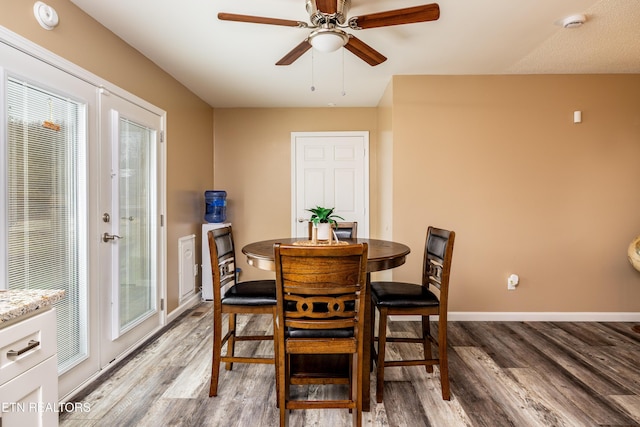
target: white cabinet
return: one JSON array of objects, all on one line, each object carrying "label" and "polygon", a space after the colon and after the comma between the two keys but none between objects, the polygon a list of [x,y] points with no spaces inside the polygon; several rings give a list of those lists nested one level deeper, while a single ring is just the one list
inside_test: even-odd
[{"label": "white cabinet", "polygon": [[196,247],[196,236],[194,233],[193,235],[185,236],[178,239],[179,263],[179,304],[183,304],[186,300],[196,293],[196,279],[198,268],[195,251]]},{"label": "white cabinet", "polygon": [[27,318],[4,328],[0,329],[0,414],[2,427],[45,426],[58,426],[58,394],[56,320],[55,308],[52,308],[44,312]]}]

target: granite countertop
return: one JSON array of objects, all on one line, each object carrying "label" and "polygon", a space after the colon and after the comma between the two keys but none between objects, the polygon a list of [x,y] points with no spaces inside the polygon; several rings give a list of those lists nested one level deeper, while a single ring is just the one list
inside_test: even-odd
[{"label": "granite countertop", "polygon": [[64,297],[65,291],[61,290],[25,289],[13,289],[11,290],[0,290],[0,327],[9,322],[22,316],[31,314],[36,311],[45,309],[50,307]]}]

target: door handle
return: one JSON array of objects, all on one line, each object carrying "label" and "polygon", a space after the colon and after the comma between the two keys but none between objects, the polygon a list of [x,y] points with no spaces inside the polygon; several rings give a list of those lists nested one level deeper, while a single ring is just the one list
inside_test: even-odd
[{"label": "door handle", "polygon": [[102,240],[105,242],[113,241],[117,239],[121,239],[122,237],[118,235],[113,235],[106,232],[105,232],[102,237]]},{"label": "door handle", "polygon": [[296,220],[300,223],[307,222],[308,220],[304,218],[300,217]]}]

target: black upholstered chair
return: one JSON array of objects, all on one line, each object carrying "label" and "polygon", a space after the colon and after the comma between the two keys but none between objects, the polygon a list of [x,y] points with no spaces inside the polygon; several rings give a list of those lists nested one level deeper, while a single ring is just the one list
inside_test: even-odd
[{"label": "black upholstered chair", "polygon": [[[367,282],[366,274],[368,246],[364,244],[317,246],[275,245],[276,285],[278,303],[276,329],[278,352],[278,404],[280,411],[280,426],[287,425],[287,418],[291,409],[311,409],[340,408],[352,410],[353,426],[360,426],[362,422],[364,332],[365,326],[364,306]],[[349,354],[347,378],[334,371],[322,376],[297,372],[292,368],[292,357],[344,355]],[[320,400],[298,399],[290,395],[290,384],[337,384],[349,384],[349,392],[345,399]]]},{"label": "black upholstered chair", "polygon": [[[237,341],[273,340],[273,335],[238,335],[236,328],[236,315],[241,314],[270,314],[275,322],[276,300],[275,280],[262,280],[237,282],[235,268],[235,250],[231,225],[208,231],[208,237],[213,279],[214,308],[213,325],[213,344],[212,367],[209,396],[217,396],[220,363],[225,361],[227,370],[232,370],[233,362],[244,363],[256,363],[275,364],[276,347],[274,344],[274,356],[269,357],[247,356],[235,356],[235,345]],[[222,314],[228,314],[228,331],[223,338],[222,334]],[[226,355],[222,355],[222,348],[226,342],[227,346]]]},{"label": "black upholstered chair", "polygon": [[[433,365],[439,365],[442,394],[444,400],[450,400],[447,351],[447,313],[449,278],[455,236],[455,232],[429,227],[425,244],[423,264],[422,280],[420,284],[397,282],[371,282],[372,301],[379,314],[378,348],[376,361],[377,369],[376,400],[379,404],[383,401],[384,373],[386,367],[423,365],[429,373],[433,373]],[[396,337],[387,336],[387,319],[389,315],[422,315],[421,336],[416,338]],[[424,358],[416,360],[385,360],[386,342],[403,343],[419,343],[423,345]],[[429,315],[438,315],[438,339],[431,335]],[[431,343],[438,347],[438,358],[432,355]],[[439,297],[431,291],[434,287],[438,289]]]}]

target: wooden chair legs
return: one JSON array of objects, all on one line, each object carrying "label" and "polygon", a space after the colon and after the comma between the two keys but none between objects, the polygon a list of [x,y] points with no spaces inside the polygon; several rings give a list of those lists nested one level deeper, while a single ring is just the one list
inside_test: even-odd
[{"label": "wooden chair legs", "polygon": [[222,340],[222,327],[221,316],[215,316],[214,313],[213,332],[212,364],[209,397],[217,396],[217,392],[221,359]]},{"label": "wooden chair legs", "polygon": [[[432,359],[430,323],[429,316],[422,316],[421,319],[422,326],[423,348],[425,359]],[[426,371],[428,373],[433,373],[433,365],[425,365]]]},{"label": "wooden chair legs", "polygon": [[[226,370],[233,370],[233,362],[244,363],[274,364],[277,372],[278,367],[276,363],[278,351],[274,335],[242,336],[237,335],[236,313],[228,313],[229,320],[228,321],[229,329],[226,335],[222,337],[222,316],[216,317],[213,328],[213,349],[209,397],[217,396],[219,378],[220,376],[220,365],[224,361]],[[272,340],[274,343],[274,357],[247,357],[235,355],[235,347],[236,341],[261,341],[264,340]],[[276,318],[276,310],[274,305],[259,314],[271,314],[274,322]],[[227,350],[226,355],[222,356],[222,347],[227,343]],[[278,387],[277,381],[275,386]]]},{"label": "wooden chair legs", "polygon": [[[236,325],[236,313],[228,313],[228,322],[227,357],[232,358],[235,354],[235,347]],[[233,362],[228,362],[224,365],[226,370],[232,370],[233,366]]]},{"label": "wooden chair legs", "polygon": [[378,345],[376,367],[377,368],[376,375],[376,399],[377,403],[383,403],[384,380],[385,354],[386,346],[387,308],[381,308],[379,312],[380,312],[379,320]]},{"label": "wooden chair legs", "polygon": [[449,372],[448,367],[447,344],[447,335],[446,321],[442,324],[438,324],[438,333],[439,337],[438,341],[439,361],[440,376],[442,393],[443,400],[450,400]]},{"label": "wooden chair legs", "polygon": [[[378,307],[379,314],[378,335],[375,339],[378,343],[376,362],[376,399],[377,403],[383,403],[384,387],[384,375],[385,367],[404,366],[415,366],[424,365],[427,373],[434,373],[433,365],[439,365],[442,396],[443,400],[450,400],[450,391],[448,369],[448,360],[446,348],[447,344],[446,324],[438,324],[438,340],[436,341],[431,334],[429,316],[423,314],[421,323],[422,337],[416,338],[410,338],[388,337],[386,332],[388,315],[388,311],[386,307]],[[385,361],[386,348],[387,342],[408,343],[421,343],[423,347],[424,359],[416,360],[401,360]],[[437,345],[438,351],[438,358],[433,358],[431,344]]]},{"label": "wooden chair legs", "polygon": [[[289,383],[286,379],[286,372],[287,372],[289,363],[288,356],[277,359],[277,375],[278,375],[276,383],[277,384],[278,404],[280,418],[280,427],[284,427],[289,425],[289,411],[286,407],[286,397],[289,396],[290,387]],[[283,348],[279,348],[279,351],[283,351]]]}]

